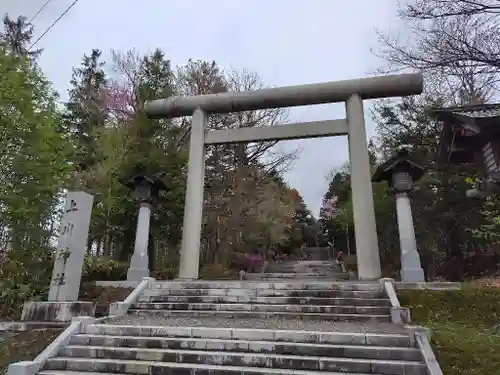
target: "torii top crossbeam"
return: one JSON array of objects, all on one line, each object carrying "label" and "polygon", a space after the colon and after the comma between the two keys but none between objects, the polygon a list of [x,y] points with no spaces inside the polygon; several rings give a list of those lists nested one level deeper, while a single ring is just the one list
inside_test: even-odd
[{"label": "torii top crossbeam", "polygon": [[358,79],[272,88],[249,91],[232,92],[184,97],[178,97],[146,101],[144,107],[146,114],[152,118],[171,118],[192,115],[196,108],[202,109],[208,113],[225,113],[272,108],[288,107],[329,103],[345,101],[352,94],[358,94],[363,99],[371,99],[395,97],[419,94],[423,91],[423,78],[421,73],[411,73],[409,74],[391,75]]}]

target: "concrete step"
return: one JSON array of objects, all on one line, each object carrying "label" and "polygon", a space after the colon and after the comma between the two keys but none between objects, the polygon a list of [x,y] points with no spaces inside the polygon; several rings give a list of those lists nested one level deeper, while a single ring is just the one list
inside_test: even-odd
[{"label": "concrete step", "polygon": [[267,267],[264,273],[274,274],[307,274],[311,276],[318,275],[324,275],[335,274],[342,275],[344,272],[340,269],[332,267],[319,267],[299,268],[295,267],[291,268],[279,268]]},{"label": "concrete step", "polygon": [[291,273],[289,274],[281,274],[283,275],[278,277],[272,276],[268,276],[265,274],[246,274],[245,277],[246,280],[263,281],[273,282],[286,281],[284,280],[291,281],[295,281],[302,280],[300,281],[315,280],[315,281],[322,280],[327,280],[336,281],[345,280],[349,280],[349,274],[336,275],[336,274],[316,276],[312,277],[299,276],[295,276]]},{"label": "concrete step", "polygon": [[[82,359],[92,366],[98,360],[114,363],[125,360],[137,360],[152,364],[160,362],[204,365],[209,364],[213,365],[271,368],[287,369],[291,370],[295,369],[323,371],[332,371],[358,373],[378,373],[390,375],[427,375],[427,369],[423,363],[414,361],[383,360],[328,357],[302,356],[292,356],[263,353],[211,352],[190,350],[152,349],[122,348],[85,347],[73,347],[63,350],[65,357],[50,358],[47,362],[46,368],[58,370],[68,369],[73,370],[83,370],[88,368],[82,368]],[[106,368],[105,372],[116,372],[111,370]]]},{"label": "concrete step", "polygon": [[172,296],[207,296],[251,297],[291,297],[300,298],[307,297],[330,298],[366,298],[370,299],[379,298],[387,298],[381,290],[356,290],[310,289],[241,289],[181,289],[153,288],[144,290],[143,297]]},{"label": "concrete step", "polygon": [[319,279],[342,280],[343,275],[342,273],[338,274],[334,272],[322,271],[324,272],[312,272],[306,273],[290,272],[286,272],[280,271],[282,272],[251,273],[244,274],[247,280],[260,280],[273,279],[278,281],[281,279],[293,279],[297,280],[306,279],[310,279],[314,280]]},{"label": "concrete step", "polygon": [[171,303],[175,302],[182,303],[248,303],[265,304],[316,305],[351,306],[390,306],[390,299],[374,298],[352,298],[334,297],[330,298],[312,297],[287,297],[283,296],[277,297],[263,297],[241,296],[183,296],[162,295],[158,296],[141,296],[138,301],[149,303]]},{"label": "concrete step", "polygon": [[209,311],[234,311],[257,312],[278,312],[301,313],[314,313],[337,314],[358,314],[379,315],[390,314],[390,308],[387,306],[344,306],[321,305],[289,304],[262,304],[240,303],[175,303],[135,303],[131,308],[135,310],[186,310]]},{"label": "concrete step", "polygon": [[[214,375],[248,375],[252,374],[259,375],[313,375],[345,375],[345,372],[331,372],[299,370],[293,370],[292,374],[290,370],[236,366],[225,366],[206,364],[202,365],[179,363],[152,362],[124,360],[101,360],[95,359],[90,362],[86,359],[75,358],[71,358],[71,361],[66,363],[64,358],[57,358],[49,360],[49,368],[37,374],[44,375],[106,375],[129,374],[152,375],[182,374],[199,375],[213,374]],[[383,375],[381,374],[367,374],[357,373],[357,375]]]},{"label": "concrete step", "polygon": [[[225,352],[230,351],[235,352],[268,353],[291,355],[358,358],[373,359],[391,359],[413,361],[422,361],[421,355],[419,350],[415,348],[360,345],[344,345],[309,343],[269,341],[257,341],[222,339],[204,338],[148,337],[95,335],[81,334],[73,337],[68,348],[77,347],[109,347],[161,349],[187,349]],[[62,356],[75,356],[62,352]]]},{"label": "concrete step", "polygon": [[245,276],[247,281],[255,281],[259,280],[263,282],[271,282],[300,281],[313,281],[318,282],[322,281],[337,282],[344,282],[348,281],[349,274],[347,273],[328,272],[314,273],[314,276],[308,276],[301,273],[297,273],[292,271],[288,272],[285,270],[279,272],[269,271],[269,273],[247,273]]},{"label": "concrete step", "polygon": [[277,311],[279,312],[236,311],[210,310],[171,310],[149,309],[129,309],[129,314],[140,316],[155,316],[171,317],[175,316],[200,317],[212,317],[221,316],[225,318],[251,318],[267,316],[278,316],[284,319],[289,318],[293,319],[310,320],[350,321],[371,321],[388,322],[391,320],[389,314],[360,314],[320,313],[304,313]]},{"label": "concrete step", "polygon": [[151,287],[155,289],[241,289],[254,290],[258,289],[273,290],[284,289],[307,290],[340,290],[381,291],[381,287],[378,282],[359,282],[337,281],[329,281],[325,280],[317,281],[297,281],[291,280],[272,282],[248,281],[193,281],[189,282],[172,280],[174,281],[153,282]]},{"label": "concrete step", "polygon": [[104,324],[87,325],[84,336],[92,335],[143,338],[168,338],[217,339],[232,340],[285,342],[338,345],[366,345],[400,347],[415,347],[411,336],[407,333],[384,333],[360,332],[361,328],[356,325],[357,332],[353,332],[354,328],[349,331],[336,331],[332,332],[324,331],[300,330],[233,328],[190,327],[170,326],[163,325],[157,326]]},{"label": "concrete step", "polygon": [[265,272],[271,272],[296,273],[300,273],[309,272],[313,273],[318,272],[331,272],[342,273],[342,269],[341,266],[331,261],[289,261],[281,263],[268,263]]}]

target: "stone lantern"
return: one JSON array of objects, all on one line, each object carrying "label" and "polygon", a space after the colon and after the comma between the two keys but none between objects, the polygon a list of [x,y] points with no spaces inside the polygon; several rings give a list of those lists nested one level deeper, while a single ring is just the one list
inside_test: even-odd
[{"label": "stone lantern", "polygon": [[424,274],[417,249],[411,208],[409,196],[414,189],[414,183],[420,179],[425,173],[425,169],[420,165],[409,159],[407,150],[403,150],[378,167],[372,178],[372,182],[379,182],[386,181],[394,194],[396,201],[397,218],[401,252],[401,281],[408,282],[421,282],[425,281]]},{"label": "stone lantern", "polygon": [[132,190],[132,194],[135,200],[139,202],[140,206],[139,210],[135,241],[134,252],[131,259],[129,268],[127,272],[127,281],[140,281],[145,277],[149,277],[149,272],[148,245],[150,226],[150,220],[153,203],[157,201],[160,190],[166,190],[166,185],[160,179],[149,177],[141,173],[135,173],[126,179],[120,180],[123,184]]},{"label": "stone lantern", "polygon": [[460,107],[440,108],[431,108],[430,113],[442,126],[438,145],[437,162],[441,164],[457,165],[464,164],[473,164],[477,166],[481,175],[481,180],[474,189],[468,190],[467,195],[473,197],[479,197],[500,192],[500,104],[480,104]]}]

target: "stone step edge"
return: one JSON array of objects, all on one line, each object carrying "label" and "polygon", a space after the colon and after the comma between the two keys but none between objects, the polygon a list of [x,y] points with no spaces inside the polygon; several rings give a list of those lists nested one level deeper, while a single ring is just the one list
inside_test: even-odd
[{"label": "stone step edge", "polygon": [[339,295],[345,294],[346,295],[351,295],[356,293],[365,294],[372,294],[378,293],[381,297],[384,296],[382,289],[361,290],[355,289],[346,289],[342,290],[338,289],[307,289],[281,288],[237,288],[228,287],[226,288],[184,288],[180,287],[172,288],[168,287],[164,288],[151,287],[146,289],[145,291],[151,292],[156,292],[169,291],[173,292],[186,291],[195,291],[198,293],[204,293],[209,291],[213,291],[214,295],[224,293],[223,295],[228,294],[228,291],[233,294],[238,293],[244,293],[253,294],[266,292],[272,295],[274,293],[281,293],[286,292],[288,295],[293,294],[298,295],[305,292],[308,293],[312,292],[325,294],[327,293],[331,293]]},{"label": "stone step edge", "polygon": [[328,271],[321,271],[316,273],[312,272],[299,272],[301,273],[293,272],[277,272],[255,273],[248,273],[244,275],[248,276],[252,276],[259,277],[257,276],[268,277],[285,278],[293,280],[297,280],[303,277],[307,279],[312,278],[332,277],[331,281],[335,282],[336,281],[342,281],[334,279],[334,277],[340,277],[344,274],[333,271],[334,270]]},{"label": "stone step edge", "polygon": [[[296,290],[278,289],[274,290],[264,289],[235,289],[211,289],[147,289],[140,296],[211,296],[215,297],[224,296],[271,297],[269,298],[277,297],[300,298],[308,297],[325,298],[351,298],[352,295],[362,299],[381,299],[388,300],[382,293],[382,291],[346,291],[324,290]],[[317,294],[331,294],[340,296],[338,297],[323,297]],[[368,297],[363,297],[364,293]]]},{"label": "stone step edge", "polygon": [[[173,326],[141,326],[127,325],[105,324],[96,324],[87,326],[87,331],[95,330],[98,331],[102,328],[109,328],[113,330],[132,328],[137,330],[163,332],[168,333],[168,337],[179,337],[223,339],[243,339],[245,336],[254,338],[258,337],[260,341],[268,339],[272,341],[289,342],[340,343],[345,343],[347,338],[352,342],[355,340],[360,343],[370,345],[370,341],[381,337],[386,338],[411,339],[410,334],[396,333],[375,333],[355,332],[327,331],[289,330],[260,329],[238,328],[183,327]],[[84,334],[108,335],[108,334],[97,332],[88,332]],[[278,339],[292,336],[296,341]],[[137,336],[135,337],[158,337],[158,336]],[[307,339],[309,341],[298,341]]]},{"label": "stone step edge", "polygon": [[[242,374],[249,373],[273,374],[282,375],[309,375],[313,374],[320,375],[348,375],[344,372],[330,372],[307,370],[297,370],[269,368],[231,366],[203,364],[194,364],[163,362],[152,362],[129,360],[101,360],[95,359],[94,362],[103,363],[109,362],[133,366],[137,370],[137,366],[160,367],[164,367],[174,369],[193,369],[197,370],[214,372],[218,371],[223,372],[238,372]],[[66,370],[44,370],[37,373],[43,375],[112,375],[107,373],[102,373]],[[53,361],[65,361],[64,357],[50,359]],[[372,373],[368,374],[364,373],[356,373],[356,375],[381,375]],[[71,359],[74,361],[85,362],[85,359]],[[150,375],[151,370],[147,371]],[[114,373],[113,375],[119,375]]]},{"label": "stone step edge", "polygon": [[350,309],[356,310],[359,309],[375,310],[380,309],[390,309],[390,306],[355,305],[326,305],[304,304],[279,304],[275,303],[271,304],[261,303],[244,303],[246,302],[236,303],[214,302],[213,303],[205,302],[137,302],[130,307],[133,309],[140,305],[158,305],[162,307],[164,306],[179,305],[187,305],[195,307],[208,309],[208,306],[215,306],[223,308],[226,307],[245,306],[258,307],[262,306],[263,307],[284,308],[285,309],[289,306],[293,306],[315,308],[327,308]]},{"label": "stone step edge", "polygon": [[[384,350],[404,352],[416,352],[420,350],[415,347],[403,346],[387,346],[364,344],[341,344],[321,343],[282,341],[250,340],[214,338],[192,337],[149,336],[120,336],[110,335],[88,334],[78,334],[72,337],[88,337],[88,339],[105,337],[107,339],[113,339],[152,341],[180,341],[215,343],[223,343],[240,345],[244,344],[261,345],[275,345],[297,347],[305,347],[327,349],[329,348],[334,349],[344,348],[349,349],[372,350]],[[68,345],[87,346],[91,345],[73,344],[71,340]],[[111,347],[111,345],[101,345],[101,347]],[[139,346],[129,347],[130,348],[144,348]],[[113,346],[119,349],[123,346]],[[207,348],[206,351],[212,351]]]},{"label": "stone step edge", "polygon": [[200,315],[213,315],[217,314],[222,315],[233,315],[235,316],[240,315],[245,315],[249,316],[253,315],[258,316],[285,316],[283,317],[291,316],[297,318],[311,317],[324,318],[340,318],[356,320],[360,319],[364,320],[369,319],[385,319],[390,318],[390,314],[360,314],[322,313],[302,313],[278,311],[271,312],[261,311],[240,311],[236,310],[232,311],[220,310],[179,310],[157,309],[129,309],[127,313],[134,315],[134,314],[143,313],[153,315],[165,314],[168,315],[179,315],[183,314],[187,315],[191,315],[195,314]]},{"label": "stone step edge", "polygon": [[[250,353],[246,352],[216,351],[192,350],[187,349],[151,348],[138,348],[116,347],[88,346],[74,345],[67,345],[61,350],[74,349],[101,350],[105,350],[109,352],[116,351],[127,352],[165,353],[187,355],[210,356],[244,357],[257,358],[270,358],[278,360],[326,361],[340,363],[350,363],[379,364],[388,363],[396,365],[425,365],[424,361],[389,359],[376,359],[356,358],[336,357],[314,356],[267,353]],[[99,359],[98,357],[85,357],[90,360]],[[64,356],[67,358],[82,358],[80,357],[70,357]]]},{"label": "stone step edge", "polygon": [[148,296],[142,295],[138,298],[163,297],[169,298],[180,297],[194,297],[219,299],[228,298],[239,298],[246,299],[250,302],[252,299],[267,300],[285,300],[296,299],[317,300],[317,299],[333,301],[344,301],[348,300],[359,301],[371,301],[390,302],[390,299],[385,297],[375,298],[351,297],[329,297],[307,296],[303,297],[287,296],[234,296],[228,295],[224,296],[214,295],[203,295],[195,296],[197,295],[188,296],[184,295],[180,296],[166,294],[161,296]]},{"label": "stone step edge", "polygon": [[285,274],[291,276],[299,275],[316,276],[329,273],[327,272],[329,271],[322,270],[324,271],[312,272],[275,272],[255,273],[247,273],[247,275],[281,275]]},{"label": "stone step edge", "polygon": [[341,289],[333,288],[327,289],[317,288],[313,288],[293,289],[285,287],[281,288],[271,288],[265,287],[251,288],[253,287],[237,288],[230,287],[216,288],[211,287],[203,288],[187,288],[177,287],[173,288],[167,287],[164,288],[152,286],[144,290],[147,291],[162,291],[166,290],[173,291],[205,291],[209,290],[226,291],[230,290],[247,291],[251,292],[260,291],[267,291],[271,292],[280,291],[278,292],[284,291],[292,293],[309,292],[316,292],[325,293],[329,292],[344,293],[360,292],[363,293],[383,293],[382,289],[365,289],[361,290],[357,289]]},{"label": "stone step edge", "polygon": [[[241,283],[236,284],[228,283],[195,283],[163,282],[151,282],[151,289],[173,289],[176,287],[180,289],[258,289],[288,289],[294,286],[304,286],[295,290],[319,290],[323,287],[328,286],[324,290],[343,291],[381,291],[382,289],[379,285],[371,284],[362,285],[350,284],[346,281],[344,283],[332,281],[319,281],[311,282],[290,279],[286,281],[279,281],[269,282],[257,280],[247,280]],[[309,288],[314,284],[315,288]]]},{"label": "stone step edge", "polygon": [[[211,295],[191,296],[161,295],[163,296],[149,296],[141,295],[138,300],[139,303],[160,303],[181,302],[174,300],[177,298],[198,298],[210,300],[214,300],[214,303],[238,304],[242,303],[265,304],[269,305],[282,304],[281,302],[287,302],[291,299],[304,299],[306,303],[288,303],[286,304],[299,305],[307,305],[311,302],[315,302],[315,300],[323,300],[326,302],[339,302],[326,305],[329,306],[374,306],[390,307],[390,300],[387,298],[371,298],[349,297],[292,297],[288,296],[266,297],[227,296],[215,296]],[[374,304],[372,305],[345,305],[341,303],[345,301],[359,302],[380,303],[387,303],[387,305],[383,304],[379,305]],[[151,298],[173,299],[171,301],[151,302]],[[272,300],[278,301],[280,302],[272,302]],[[208,303],[206,302],[198,302],[201,303]]]},{"label": "stone step edge", "polygon": [[[254,282],[252,281],[235,279],[213,280],[203,280],[199,279],[193,280],[189,280],[173,279],[171,280],[156,280],[152,281],[153,283],[176,284],[187,284],[191,285],[196,284],[242,284]],[[378,281],[343,281],[333,280],[331,281],[326,281],[312,282],[312,284],[326,284],[324,283],[342,285],[367,286],[371,286],[378,285]],[[250,273],[248,274],[257,275],[261,273]]]},{"label": "stone step edge", "polygon": [[[250,284],[268,284],[276,284],[280,285],[287,284],[297,284],[322,286],[326,285],[339,288],[350,288],[354,287],[361,288],[377,288],[380,286],[378,281],[372,282],[358,282],[346,280],[321,280],[317,281],[308,279],[303,281],[292,279],[288,281],[278,281],[273,283],[267,282],[261,282],[257,280],[211,280],[213,281],[205,280],[182,281],[180,280],[159,280],[151,281],[152,284],[171,285],[178,285],[187,286],[202,285],[206,286],[219,285],[244,286]],[[251,274],[254,275],[262,275],[260,274]]]}]

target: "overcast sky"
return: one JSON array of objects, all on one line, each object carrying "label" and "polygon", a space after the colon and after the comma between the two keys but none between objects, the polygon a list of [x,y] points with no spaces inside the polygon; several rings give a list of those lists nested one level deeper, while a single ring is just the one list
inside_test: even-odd
[{"label": "overcast sky", "polygon": [[[36,46],[45,49],[39,63],[64,100],[73,67],[79,64],[82,56],[93,48],[99,48],[109,56],[109,49],[127,50],[133,48],[145,53],[161,48],[174,65],[183,64],[189,59],[215,60],[220,66],[256,71],[268,86],[293,85],[356,78],[368,76],[380,63],[369,51],[370,46],[376,46],[375,28],[394,29],[399,23],[396,17],[396,0],[209,0],[80,0]],[[285,177],[292,187],[297,189],[316,215],[329,182],[324,178],[332,168],[338,168],[348,160],[347,137],[289,141],[284,147],[301,147],[302,151],[299,159]],[[290,122],[297,122],[341,118],[346,115],[342,104],[293,108],[290,112]],[[47,0],[0,0],[0,13],[15,16],[22,14],[30,19]],[[34,20],[36,39],[74,0],[53,0]],[[368,103],[365,107],[368,137],[374,135],[374,127],[369,118]]]}]

